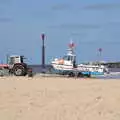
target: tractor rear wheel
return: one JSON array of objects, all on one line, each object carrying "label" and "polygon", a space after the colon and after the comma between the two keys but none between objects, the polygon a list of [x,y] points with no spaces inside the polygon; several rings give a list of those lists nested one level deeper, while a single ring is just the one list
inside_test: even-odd
[{"label": "tractor rear wheel", "polygon": [[26,75],[26,71],[24,66],[20,65],[15,65],[13,69],[13,72],[15,76],[25,76]]}]

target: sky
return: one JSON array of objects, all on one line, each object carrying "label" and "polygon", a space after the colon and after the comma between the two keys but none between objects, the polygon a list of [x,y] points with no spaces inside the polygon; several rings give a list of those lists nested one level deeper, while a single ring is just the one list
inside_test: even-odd
[{"label": "sky", "polygon": [[[45,35],[45,42],[46,60],[46,64],[49,64],[52,59],[56,57],[61,57],[66,54],[66,50],[71,39],[73,40],[76,46],[75,48],[78,62],[84,62],[101,60],[104,61],[120,61],[120,52],[119,54],[120,48],[120,0],[43,0],[0,0],[0,62],[5,64],[6,60],[6,55],[24,55],[27,59],[28,64],[41,64],[41,56],[42,50],[41,52],[42,42],[40,36],[43,32]],[[102,48],[101,56],[97,49]]]}]

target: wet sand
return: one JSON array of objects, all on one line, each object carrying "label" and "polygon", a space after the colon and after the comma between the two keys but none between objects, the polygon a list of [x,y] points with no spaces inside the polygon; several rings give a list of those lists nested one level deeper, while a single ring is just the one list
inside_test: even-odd
[{"label": "wet sand", "polygon": [[24,77],[0,77],[0,120],[120,120],[120,81],[111,79],[112,80],[95,79],[76,78],[71,78],[49,77],[40,77],[36,76],[32,78]]}]

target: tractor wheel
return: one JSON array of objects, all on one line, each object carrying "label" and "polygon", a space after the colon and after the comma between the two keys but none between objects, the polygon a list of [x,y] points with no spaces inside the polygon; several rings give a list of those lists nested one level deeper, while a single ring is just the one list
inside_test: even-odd
[{"label": "tractor wheel", "polygon": [[16,65],[15,67],[14,65],[13,72],[15,76],[25,76],[26,75],[26,71],[24,67],[25,66],[20,65]]}]

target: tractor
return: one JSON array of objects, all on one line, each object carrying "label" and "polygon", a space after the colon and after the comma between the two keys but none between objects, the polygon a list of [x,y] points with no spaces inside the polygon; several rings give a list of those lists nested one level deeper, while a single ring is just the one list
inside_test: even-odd
[{"label": "tractor", "polygon": [[28,67],[26,63],[24,63],[24,58],[25,60],[24,56],[14,55],[10,56],[7,58],[7,63],[9,71],[10,74],[14,74],[16,76],[23,76],[27,75],[28,69]]}]

